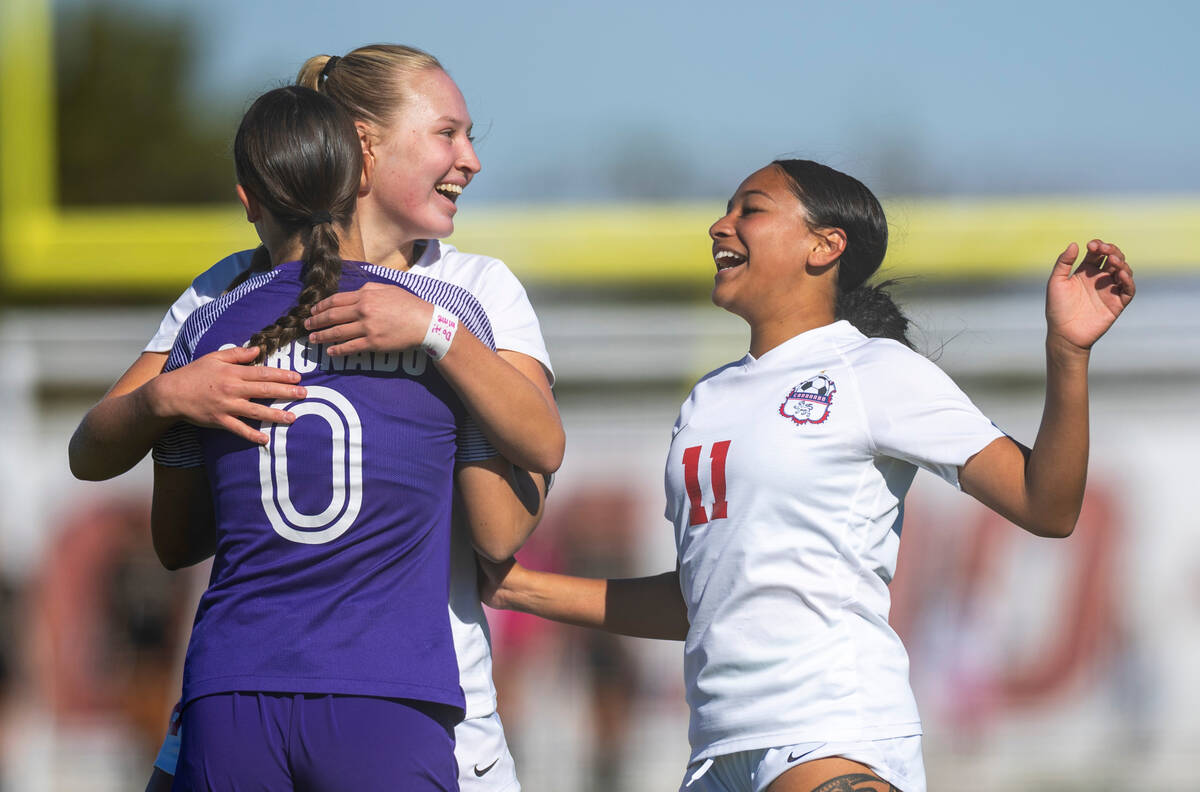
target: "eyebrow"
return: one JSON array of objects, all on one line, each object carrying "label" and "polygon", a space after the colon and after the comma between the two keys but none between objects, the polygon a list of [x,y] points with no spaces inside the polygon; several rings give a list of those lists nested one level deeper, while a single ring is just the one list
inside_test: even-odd
[{"label": "eyebrow", "polygon": [[[752,195],[758,195],[774,202],[774,199],[765,191],[754,189],[756,190],[749,190],[739,195],[743,199]],[[726,209],[727,214],[732,211],[733,203],[733,199],[727,202]]]}]

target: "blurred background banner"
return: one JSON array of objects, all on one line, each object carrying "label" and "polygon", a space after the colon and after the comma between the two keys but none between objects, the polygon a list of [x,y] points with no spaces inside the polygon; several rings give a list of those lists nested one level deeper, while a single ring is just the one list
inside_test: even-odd
[{"label": "blurred background banner", "polygon": [[[289,81],[305,57],[387,39],[433,51],[462,87],[474,118],[483,170],[460,200],[453,245],[504,259],[531,292],[555,366],[569,448],[543,523],[522,556],[529,564],[593,575],[655,574],[674,565],[672,530],[662,518],[662,467],[678,405],[699,375],[746,352],[745,325],[708,304],[712,267],[707,230],[742,177],[778,155],[814,158],[860,177],[884,199],[893,238],[884,274],[905,279],[900,296],[919,328],[918,342],[1006,432],[1032,441],[1042,403],[1042,286],[1050,264],[1066,243],[1100,236],[1122,245],[1140,278],[1138,300],[1093,356],[1092,463],[1084,517],[1070,541],[1034,540],[923,473],[909,498],[892,617],[911,651],[931,789],[1189,789],[1200,731],[1200,532],[1189,465],[1200,430],[1200,160],[1195,153],[1198,9],[1170,2],[973,5],[841,3],[610,3],[593,7],[541,2],[404,8],[368,0],[190,4],[163,0],[6,0],[0,7],[0,340],[7,362],[0,389],[0,790],[125,790],[143,785],[177,691],[184,644],[205,571],[170,574],[158,568],[147,534],[149,465],[103,485],[75,482],[66,466],[66,443],[79,418],[139,353],[170,301],[211,262],[257,241],[232,196],[231,136],[242,111],[259,92]],[[492,614],[500,701],[525,789],[675,789],[688,751],[679,644],[617,640],[506,614]]]}]

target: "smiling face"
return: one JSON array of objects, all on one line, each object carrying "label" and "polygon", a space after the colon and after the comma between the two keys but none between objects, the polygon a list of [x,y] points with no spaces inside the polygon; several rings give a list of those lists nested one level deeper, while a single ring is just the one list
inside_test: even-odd
[{"label": "smiling face", "polygon": [[798,297],[811,290],[812,277],[808,267],[810,257],[821,248],[825,238],[810,227],[805,208],[792,191],[787,176],[773,164],[751,174],[740,186],[728,204],[727,213],[709,228],[716,269],[712,299],[714,304],[744,318],[753,325],[760,320],[769,320],[791,309]]},{"label": "smiling face", "polygon": [[405,92],[407,102],[386,127],[368,127],[371,176],[369,193],[360,201],[364,236],[370,249],[410,246],[415,240],[445,237],[452,233],[457,198],[481,167],[471,139],[472,122],[463,97],[454,81],[442,69],[428,68],[409,78]]}]

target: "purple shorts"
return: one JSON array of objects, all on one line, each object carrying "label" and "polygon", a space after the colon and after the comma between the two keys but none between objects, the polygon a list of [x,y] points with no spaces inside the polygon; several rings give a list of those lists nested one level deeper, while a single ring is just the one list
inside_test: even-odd
[{"label": "purple shorts", "polygon": [[229,693],[205,696],[189,703],[182,713],[182,741],[173,790],[290,790],[318,792],[325,790],[425,790],[458,791],[453,729],[462,711],[447,706],[418,701],[338,695]]}]

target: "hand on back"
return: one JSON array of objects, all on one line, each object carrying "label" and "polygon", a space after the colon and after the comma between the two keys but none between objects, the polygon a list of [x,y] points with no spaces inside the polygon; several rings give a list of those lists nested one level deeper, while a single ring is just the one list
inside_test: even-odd
[{"label": "hand on back", "polygon": [[305,325],[310,332],[310,341],[326,344],[328,354],[339,356],[365,351],[390,351],[419,347],[424,341],[433,312],[432,305],[402,287],[369,282],[357,291],[337,293],[317,303]]},{"label": "hand on back", "polygon": [[268,441],[267,435],[251,427],[243,419],[265,423],[290,424],[296,419],[292,413],[266,406],[253,400],[303,399],[307,391],[299,385],[300,375],[293,371],[251,364],[257,355],[257,348],[229,348],[207,354],[187,365],[160,375],[150,382],[148,395],[152,408],[159,415],[184,420],[198,426],[224,429],[248,441],[262,445]]}]

